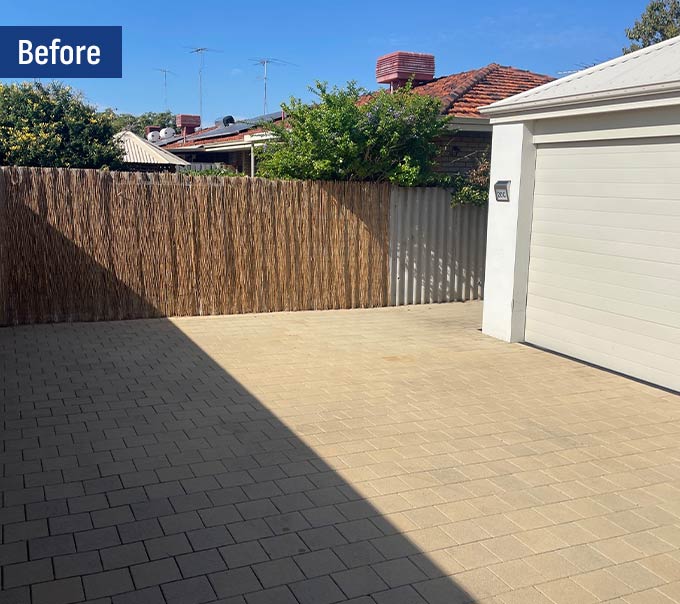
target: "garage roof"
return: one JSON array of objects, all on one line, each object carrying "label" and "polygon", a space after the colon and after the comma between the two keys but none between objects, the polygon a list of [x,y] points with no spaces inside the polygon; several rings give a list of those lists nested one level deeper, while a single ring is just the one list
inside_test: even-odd
[{"label": "garage roof", "polygon": [[648,99],[675,92],[676,102],[680,103],[680,68],[680,36],[666,41],[614,59],[481,108],[481,113],[492,117],[528,113],[560,107],[618,103],[630,103],[637,100]]}]

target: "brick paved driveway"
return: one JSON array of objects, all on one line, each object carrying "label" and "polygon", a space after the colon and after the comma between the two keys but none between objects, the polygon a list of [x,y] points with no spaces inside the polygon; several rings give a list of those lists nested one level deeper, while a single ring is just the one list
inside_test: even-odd
[{"label": "brick paved driveway", "polygon": [[3,396],[1,602],[48,604],[86,601],[125,603],[327,604],[335,602],[398,604],[476,602],[510,604],[615,602],[656,604],[680,601],[680,399],[676,396],[543,352],[486,338],[479,331],[481,305],[472,303],[407,308],[25,327],[0,330],[0,392]]}]

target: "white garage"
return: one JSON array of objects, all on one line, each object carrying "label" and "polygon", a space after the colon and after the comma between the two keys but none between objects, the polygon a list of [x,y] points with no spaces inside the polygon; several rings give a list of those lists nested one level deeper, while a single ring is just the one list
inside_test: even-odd
[{"label": "white garage", "polygon": [[490,200],[483,332],[510,341],[524,341],[672,389],[680,391],[680,38],[675,38],[491,105],[483,110],[494,123],[491,182],[509,181],[509,201]]}]

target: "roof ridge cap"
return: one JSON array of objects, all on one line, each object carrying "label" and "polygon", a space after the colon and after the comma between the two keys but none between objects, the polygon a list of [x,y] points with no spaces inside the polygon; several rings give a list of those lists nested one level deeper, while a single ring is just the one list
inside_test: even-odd
[{"label": "roof ridge cap", "polygon": [[444,99],[443,113],[447,113],[455,101],[468,92],[472,88],[502,66],[496,63],[491,63],[486,66],[473,71],[464,82],[452,90]]}]

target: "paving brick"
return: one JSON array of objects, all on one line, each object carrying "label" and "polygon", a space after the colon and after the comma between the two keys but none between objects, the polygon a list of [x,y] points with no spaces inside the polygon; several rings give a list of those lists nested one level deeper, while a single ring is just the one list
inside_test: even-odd
[{"label": "paving brick", "polygon": [[86,513],[82,513],[78,514],[71,514],[63,516],[51,517],[49,519],[49,530],[50,534],[54,535],[70,533],[87,530],[93,528],[92,520],[90,514]]},{"label": "paving brick", "polygon": [[184,490],[178,481],[173,481],[171,482],[166,482],[158,484],[148,485],[143,488],[145,490],[149,499],[168,498],[185,494]]},{"label": "paving brick", "polygon": [[157,519],[146,519],[116,526],[122,542],[125,543],[149,539],[163,535],[163,531]]},{"label": "paving brick", "polygon": [[345,565],[332,550],[326,549],[295,556],[295,561],[307,578],[311,578],[336,572],[346,569]]},{"label": "paving brick", "polygon": [[26,505],[26,519],[30,520],[54,517],[68,514],[68,508],[65,500],[55,500],[49,501],[31,503]]},{"label": "paving brick", "polygon": [[174,509],[178,513],[212,507],[212,504],[204,492],[195,493],[170,497],[170,501]]},{"label": "paving brick", "polygon": [[10,490],[4,494],[4,498],[6,505],[11,506],[43,501],[45,498],[45,492],[42,486],[37,486],[39,487],[25,488],[14,490]]},{"label": "paving brick", "polygon": [[83,587],[80,578],[67,578],[44,583],[36,584],[32,586],[32,600],[33,604],[70,604],[82,601],[84,597]]},{"label": "paving brick", "polygon": [[77,553],[58,556],[53,558],[54,572],[56,578],[64,578],[93,573],[100,572],[102,569],[99,553],[95,551]]},{"label": "paving brick", "polygon": [[142,487],[132,487],[134,488],[123,489],[107,493],[107,496],[111,507],[115,507],[123,505],[137,503],[147,501],[148,498],[145,491]]},{"label": "paving brick", "polygon": [[60,535],[31,539],[28,543],[29,555],[32,560],[51,557],[75,552],[76,548],[73,536],[69,535]]},{"label": "paving brick", "polygon": [[259,542],[255,541],[236,544],[220,548],[220,553],[230,569],[254,564],[268,560],[268,555],[262,547]]},{"label": "paving brick", "polygon": [[330,577],[325,576],[306,580],[290,585],[290,589],[292,590],[300,604],[332,604],[337,602],[346,601],[344,594],[333,581]]},{"label": "paving brick", "polygon": [[70,512],[74,514],[85,512],[90,512],[96,510],[104,509],[109,507],[109,502],[104,494],[95,494],[93,495],[87,495],[79,497],[73,497],[68,499],[68,504]]},{"label": "paving brick", "polygon": [[129,544],[103,549],[99,551],[104,569],[108,570],[130,566],[148,561],[146,549],[141,541]]},{"label": "paving brick", "polygon": [[387,585],[383,581],[370,567],[361,567],[335,573],[332,576],[335,581],[346,595],[351,598],[366,595],[386,589]]},{"label": "paving brick", "polygon": [[198,514],[194,511],[190,511],[161,517],[159,521],[163,531],[166,534],[170,534],[189,531],[201,528],[203,528],[203,524]]},{"label": "paving brick", "polygon": [[181,533],[172,535],[155,538],[143,541],[150,558],[153,560],[181,554],[191,552],[192,548],[185,534]]},{"label": "paving brick", "polygon": [[3,604],[31,604],[30,586],[25,586],[23,587],[18,587],[11,589],[3,589],[0,593],[0,602]]},{"label": "paving brick", "polygon": [[0,546],[0,566],[21,562],[24,562],[28,560],[27,549],[26,543],[22,541],[1,545]]},{"label": "paving brick", "polygon": [[167,558],[159,560],[153,561],[131,567],[132,575],[137,589],[139,589],[180,579],[181,575],[177,564],[173,558]]},{"label": "paving brick", "polygon": [[224,560],[216,549],[213,549],[181,555],[176,557],[176,561],[179,566],[184,577],[193,577],[199,575],[204,575],[223,570],[227,568]]},{"label": "paving brick", "polygon": [[206,527],[221,525],[225,525],[243,520],[234,505],[221,505],[199,510],[198,513]]},{"label": "paving brick", "polygon": [[263,539],[259,542],[271,558],[286,557],[307,552],[308,549],[304,542],[295,534],[289,534]]},{"label": "paving brick", "polygon": [[80,532],[75,534],[76,546],[78,551],[85,551],[101,549],[114,546],[120,544],[120,538],[118,532],[115,527],[105,527],[107,528],[94,529],[87,531]]},{"label": "paving brick", "polygon": [[298,600],[294,597],[288,587],[282,586],[263,590],[248,594],[244,597],[247,604],[298,604]]},{"label": "paving brick", "polygon": [[134,503],[131,506],[135,519],[140,520],[151,518],[156,518],[162,516],[171,515],[175,513],[175,511],[167,498],[162,498],[149,501]]},{"label": "paving brick", "polygon": [[134,521],[135,519],[129,506],[125,505],[112,508],[95,511],[90,514],[94,525],[97,528],[117,525]]},{"label": "paving brick", "polygon": [[187,536],[194,550],[196,551],[204,549],[215,548],[235,543],[230,534],[224,526],[216,526],[214,527],[200,529],[188,532]]},{"label": "paving brick", "polygon": [[283,558],[275,560],[269,561],[254,565],[253,570],[264,587],[267,588],[290,583],[304,579],[304,575],[292,558]]},{"label": "paving brick", "polygon": [[81,482],[76,481],[55,485],[49,485],[44,487],[45,497],[47,500],[62,499],[76,497],[84,495],[84,489]]},{"label": "paving brick", "polygon": [[215,593],[209,581],[206,577],[197,577],[167,584],[162,586],[163,593],[168,604],[201,604],[207,602],[211,602],[216,598]]},{"label": "paving brick", "polygon": [[246,520],[250,520],[263,517],[277,515],[279,511],[276,506],[272,503],[270,499],[258,499],[260,500],[249,501],[235,504],[240,515]]},{"label": "paving brick", "polygon": [[107,571],[83,577],[83,582],[85,590],[85,594],[88,599],[93,599],[105,597],[132,591],[134,588],[130,574],[127,568],[117,570]]},{"label": "paving brick", "polygon": [[112,600],[113,604],[166,604],[166,602],[160,588],[156,586],[138,590],[114,596]]},{"label": "paving brick", "polygon": [[3,568],[3,588],[11,588],[44,581],[49,581],[53,579],[53,573],[51,561],[47,559],[20,563],[9,565]]},{"label": "paving brick", "polygon": [[180,481],[183,488],[187,493],[194,493],[212,490],[219,489],[221,485],[217,481],[213,476],[208,475],[206,476],[188,478]]},{"label": "paving brick", "polygon": [[413,583],[424,580],[428,578],[415,564],[406,558],[391,560],[375,564],[373,568],[386,584],[392,587],[397,587]]},{"label": "paving brick", "polygon": [[216,573],[209,575],[210,580],[217,595],[223,598],[245,594],[251,592],[260,590],[261,586],[256,576],[250,568],[245,567]]},{"label": "paving brick", "polygon": [[45,519],[28,521],[5,525],[3,530],[4,542],[7,543],[19,541],[24,541],[35,538],[43,537],[48,535],[48,524]]}]

